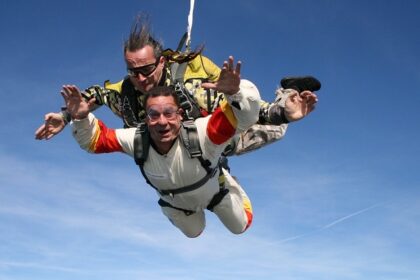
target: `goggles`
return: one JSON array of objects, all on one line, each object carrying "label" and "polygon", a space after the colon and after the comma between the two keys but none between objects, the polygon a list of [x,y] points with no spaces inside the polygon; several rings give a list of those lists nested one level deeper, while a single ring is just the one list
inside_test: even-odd
[{"label": "goggles", "polygon": [[127,71],[128,75],[135,77],[136,77],[140,74],[144,77],[146,77],[152,74],[156,69],[160,61],[160,57],[158,57],[154,63],[149,64],[138,67],[132,68],[127,68]]},{"label": "goggles", "polygon": [[147,116],[152,123],[154,123],[158,122],[162,114],[168,121],[172,121],[175,120],[179,112],[179,109],[175,107],[164,107],[160,112],[158,108],[152,108],[154,107],[147,109]]}]

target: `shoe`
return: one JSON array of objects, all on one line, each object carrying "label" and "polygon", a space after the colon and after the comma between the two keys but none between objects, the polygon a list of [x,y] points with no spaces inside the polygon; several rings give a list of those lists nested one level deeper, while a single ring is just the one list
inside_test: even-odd
[{"label": "shoe", "polygon": [[308,90],[313,92],[316,91],[320,90],[321,86],[321,82],[314,77],[310,76],[302,76],[300,77],[286,77],[281,80],[281,87],[285,89],[292,89],[296,90],[300,93],[303,91]]}]

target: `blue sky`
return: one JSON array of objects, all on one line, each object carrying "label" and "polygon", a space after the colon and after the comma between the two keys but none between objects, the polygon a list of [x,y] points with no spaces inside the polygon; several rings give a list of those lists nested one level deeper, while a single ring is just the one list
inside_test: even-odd
[{"label": "blue sky", "polygon": [[[305,120],[292,124],[283,140],[256,152],[231,159],[232,173],[237,176],[251,198],[255,215],[253,224],[249,231],[239,236],[231,235],[211,213],[207,216],[207,229],[198,239],[187,239],[160,214],[155,192],[146,185],[132,159],[124,155],[90,155],[79,149],[67,129],[50,141],[34,141],[34,131],[42,122],[44,113],[57,110],[63,103],[59,91],[63,84],[73,83],[82,88],[107,80],[118,81],[126,74],[122,56],[122,43],[136,14],[142,10],[150,14],[155,35],[168,47],[175,48],[181,35],[186,29],[189,1],[81,1],[29,1],[16,0],[0,2],[0,65],[2,108],[0,115],[2,138],[0,146],[0,280],[69,279],[282,279],[287,280],[358,279],[420,279],[420,192],[419,157],[420,51],[420,2],[416,0],[397,1],[325,0],[253,1],[249,0],[211,1],[196,1],[191,45],[205,44],[205,54],[219,65],[231,54],[243,61],[242,76],[256,83],[264,100],[272,100],[281,76],[311,74],[323,82],[316,111]],[[112,127],[120,127],[122,123],[103,107],[96,114]]]}]

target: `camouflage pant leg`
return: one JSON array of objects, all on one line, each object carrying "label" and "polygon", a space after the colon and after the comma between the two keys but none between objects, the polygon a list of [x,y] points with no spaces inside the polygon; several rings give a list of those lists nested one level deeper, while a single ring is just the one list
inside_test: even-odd
[{"label": "camouflage pant leg", "polygon": [[238,136],[234,138],[234,147],[229,155],[235,154],[236,155],[240,155],[258,149],[281,139],[284,135],[287,129],[287,124],[277,125],[265,125],[255,124],[245,131]]}]

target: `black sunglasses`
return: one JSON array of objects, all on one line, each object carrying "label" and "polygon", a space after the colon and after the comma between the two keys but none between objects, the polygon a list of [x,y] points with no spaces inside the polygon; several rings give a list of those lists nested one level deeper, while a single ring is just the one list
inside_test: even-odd
[{"label": "black sunglasses", "polygon": [[145,77],[146,77],[152,74],[156,69],[160,61],[160,57],[158,57],[154,63],[149,64],[138,67],[132,68],[127,68],[127,71],[128,75],[135,77],[139,75],[140,74]]}]

